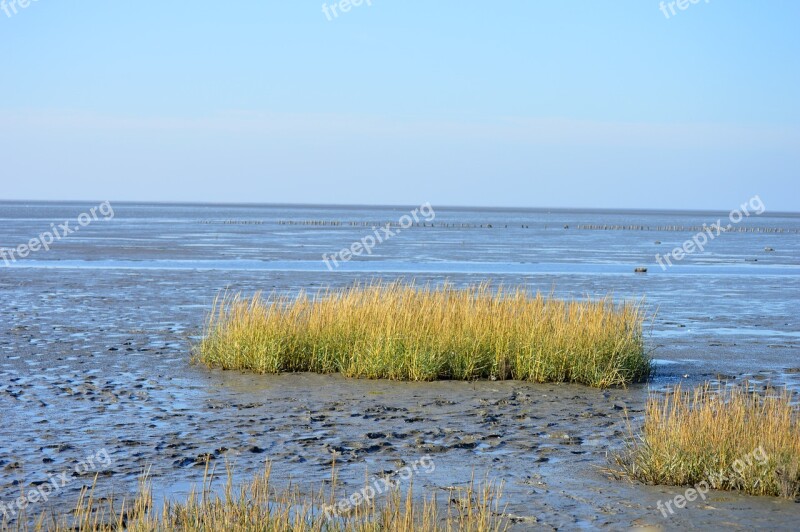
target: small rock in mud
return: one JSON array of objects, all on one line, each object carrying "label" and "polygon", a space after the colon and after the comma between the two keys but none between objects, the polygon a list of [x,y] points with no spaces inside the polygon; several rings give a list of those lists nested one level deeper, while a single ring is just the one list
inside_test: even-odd
[{"label": "small rock in mud", "polygon": [[566,434],[563,434],[560,438],[561,443],[568,445],[580,445],[583,443],[583,439],[579,437]]}]

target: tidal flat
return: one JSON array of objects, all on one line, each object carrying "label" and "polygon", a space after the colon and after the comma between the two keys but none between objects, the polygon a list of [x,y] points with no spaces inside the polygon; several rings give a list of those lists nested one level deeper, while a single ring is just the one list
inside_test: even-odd
[{"label": "tidal flat", "polygon": [[[686,488],[636,484],[609,473],[609,454],[622,450],[630,426],[640,427],[648,394],[681,383],[749,381],[756,386],[800,386],[800,335],[796,311],[800,288],[800,240],[796,233],[732,233],[718,237],[715,247],[663,272],[653,263],[656,251],[680,245],[690,234],[657,230],[579,230],[580,224],[694,227],[717,217],[710,213],[629,213],[438,210],[433,227],[412,227],[368,256],[330,273],[320,257],[361,238],[364,226],[288,225],[280,221],[317,219],[393,221],[404,209],[368,209],[189,206],[115,204],[116,217],[0,271],[0,409],[0,502],[5,502],[67,470],[70,481],[46,501],[33,504],[27,511],[66,514],[74,507],[80,489],[93,483],[93,474],[73,474],[76,463],[105,448],[111,463],[98,469],[96,494],[119,497],[137,492],[139,475],[148,468],[155,498],[181,499],[202,482],[206,462],[233,465],[236,479],[245,482],[271,462],[273,482],[301,485],[311,492],[328,481],[333,461],[345,491],[360,489],[367,474],[390,472],[429,454],[436,471],[414,475],[413,488],[420,496],[486,477],[503,482],[503,505],[513,529],[559,529],[644,526],[791,530],[800,516],[800,505],[789,500],[714,491],[703,504],[690,504],[665,519],[656,508],[658,501],[671,499]],[[215,296],[220,292],[297,294],[378,278],[470,286],[488,280],[570,299],[613,295],[616,299],[645,300],[645,345],[657,364],[649,383],[602,390],[574,384],[539,384],[516,381],[399,382],[302,373],[259,375],[205,368],[190,361]],[[29,240],[52,222],[82,212],[81,204],[0,204],[4,247]],[[777,228],[798,229],[800,218],[766,214],[749,222]],[[647,275],[632,272],[639,265],[650,265]]]}]

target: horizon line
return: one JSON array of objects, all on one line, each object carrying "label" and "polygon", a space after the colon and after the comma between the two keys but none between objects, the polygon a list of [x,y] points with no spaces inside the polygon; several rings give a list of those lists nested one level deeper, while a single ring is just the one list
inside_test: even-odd
[{"label": "horizon line", "polygon": [[[419,205],[413,204],[388,204],[378,203],[372,204],[348,203],[265,202],[200,201],[150,200],[113,200],[79,199],[52,200],[36,199],[6,199],[0,198],[0,203],[16,203],[63,204],[76,203],[80,204],[107,201],[113,204],[144,205],[207,206],[252,207],[282,207],[327,208],[343,209],[352,208],[412,208]],[[691,209],[644,207],[635,208],[627,207],[583,207],[579,206],[563,207],[517,206],[459,205],[438,205],[435,209],[454,210],[524,211],[558,211],[562,212],[577,211],[627,213],[652,212],[660,212],[690,214],[723,213],[728,214],[730,210],[710,208],[704,209]],[[774,211],[768,210],[763,214],[782,215],[800,215],[800,211]]]}]

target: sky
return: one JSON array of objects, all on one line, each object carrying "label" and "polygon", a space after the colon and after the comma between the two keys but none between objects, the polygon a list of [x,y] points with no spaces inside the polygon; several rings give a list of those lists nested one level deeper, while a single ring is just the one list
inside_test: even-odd
[{"label": "sky", "polygon": [[772,211],[800,211],[797,189],[800,154],[800,4],[795,0],[685,0],[661,3],[657,0],[509,0],[505,1],[363,0],[359,6],[317,0],[207,1],[108,1],[4,0],[0,12],[0,199],[370,204],[689,209],[731,210],[757,194]]}]

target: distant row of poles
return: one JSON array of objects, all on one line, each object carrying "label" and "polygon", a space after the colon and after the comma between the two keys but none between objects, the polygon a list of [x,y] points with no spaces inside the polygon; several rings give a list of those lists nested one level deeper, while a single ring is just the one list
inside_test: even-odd
[{"label": "distant row of poles", "polygon": [[[584,230],[628,231],[690,232],[695,233],[708,230],[715,231],[710,225],[700,226],[667,225],[661,226],[639,225],[610,225],[578,224],[573,229]],[[353,227],[402,227],[400,222],[360,221],[316,220],[277,220],[278,225],[302,226]],[[525,224],[482,224],[460,223],[430,222],[421,222],[410,225],[413,227],[442,228],[484,229],[501,228],[519,228],[528,229],[532,226]],[[733,226],[723,228],[723,232],[756,233],[800,233],[800,229],[772,227],[755,227]],[[251,225],[260,225],[275,223],[261,220],[201,220],[200,224]],[[570,225],[544,225],[543,229],[570,229]],[[406,223],[405,227],[409,227]]]},{"label": "distant row of poles", "polygon": [[[592,230],[613,230],[636,231],[662,231],[685,232],[702,232],[708,230],[716,231],[711,225],[701,226],[685,226],[675,225],[659,226],[637,225],[578,225],[575,229]],[[800,229],[765,227],[723,226],[723,232],[760,233],[799,233]]]}]

